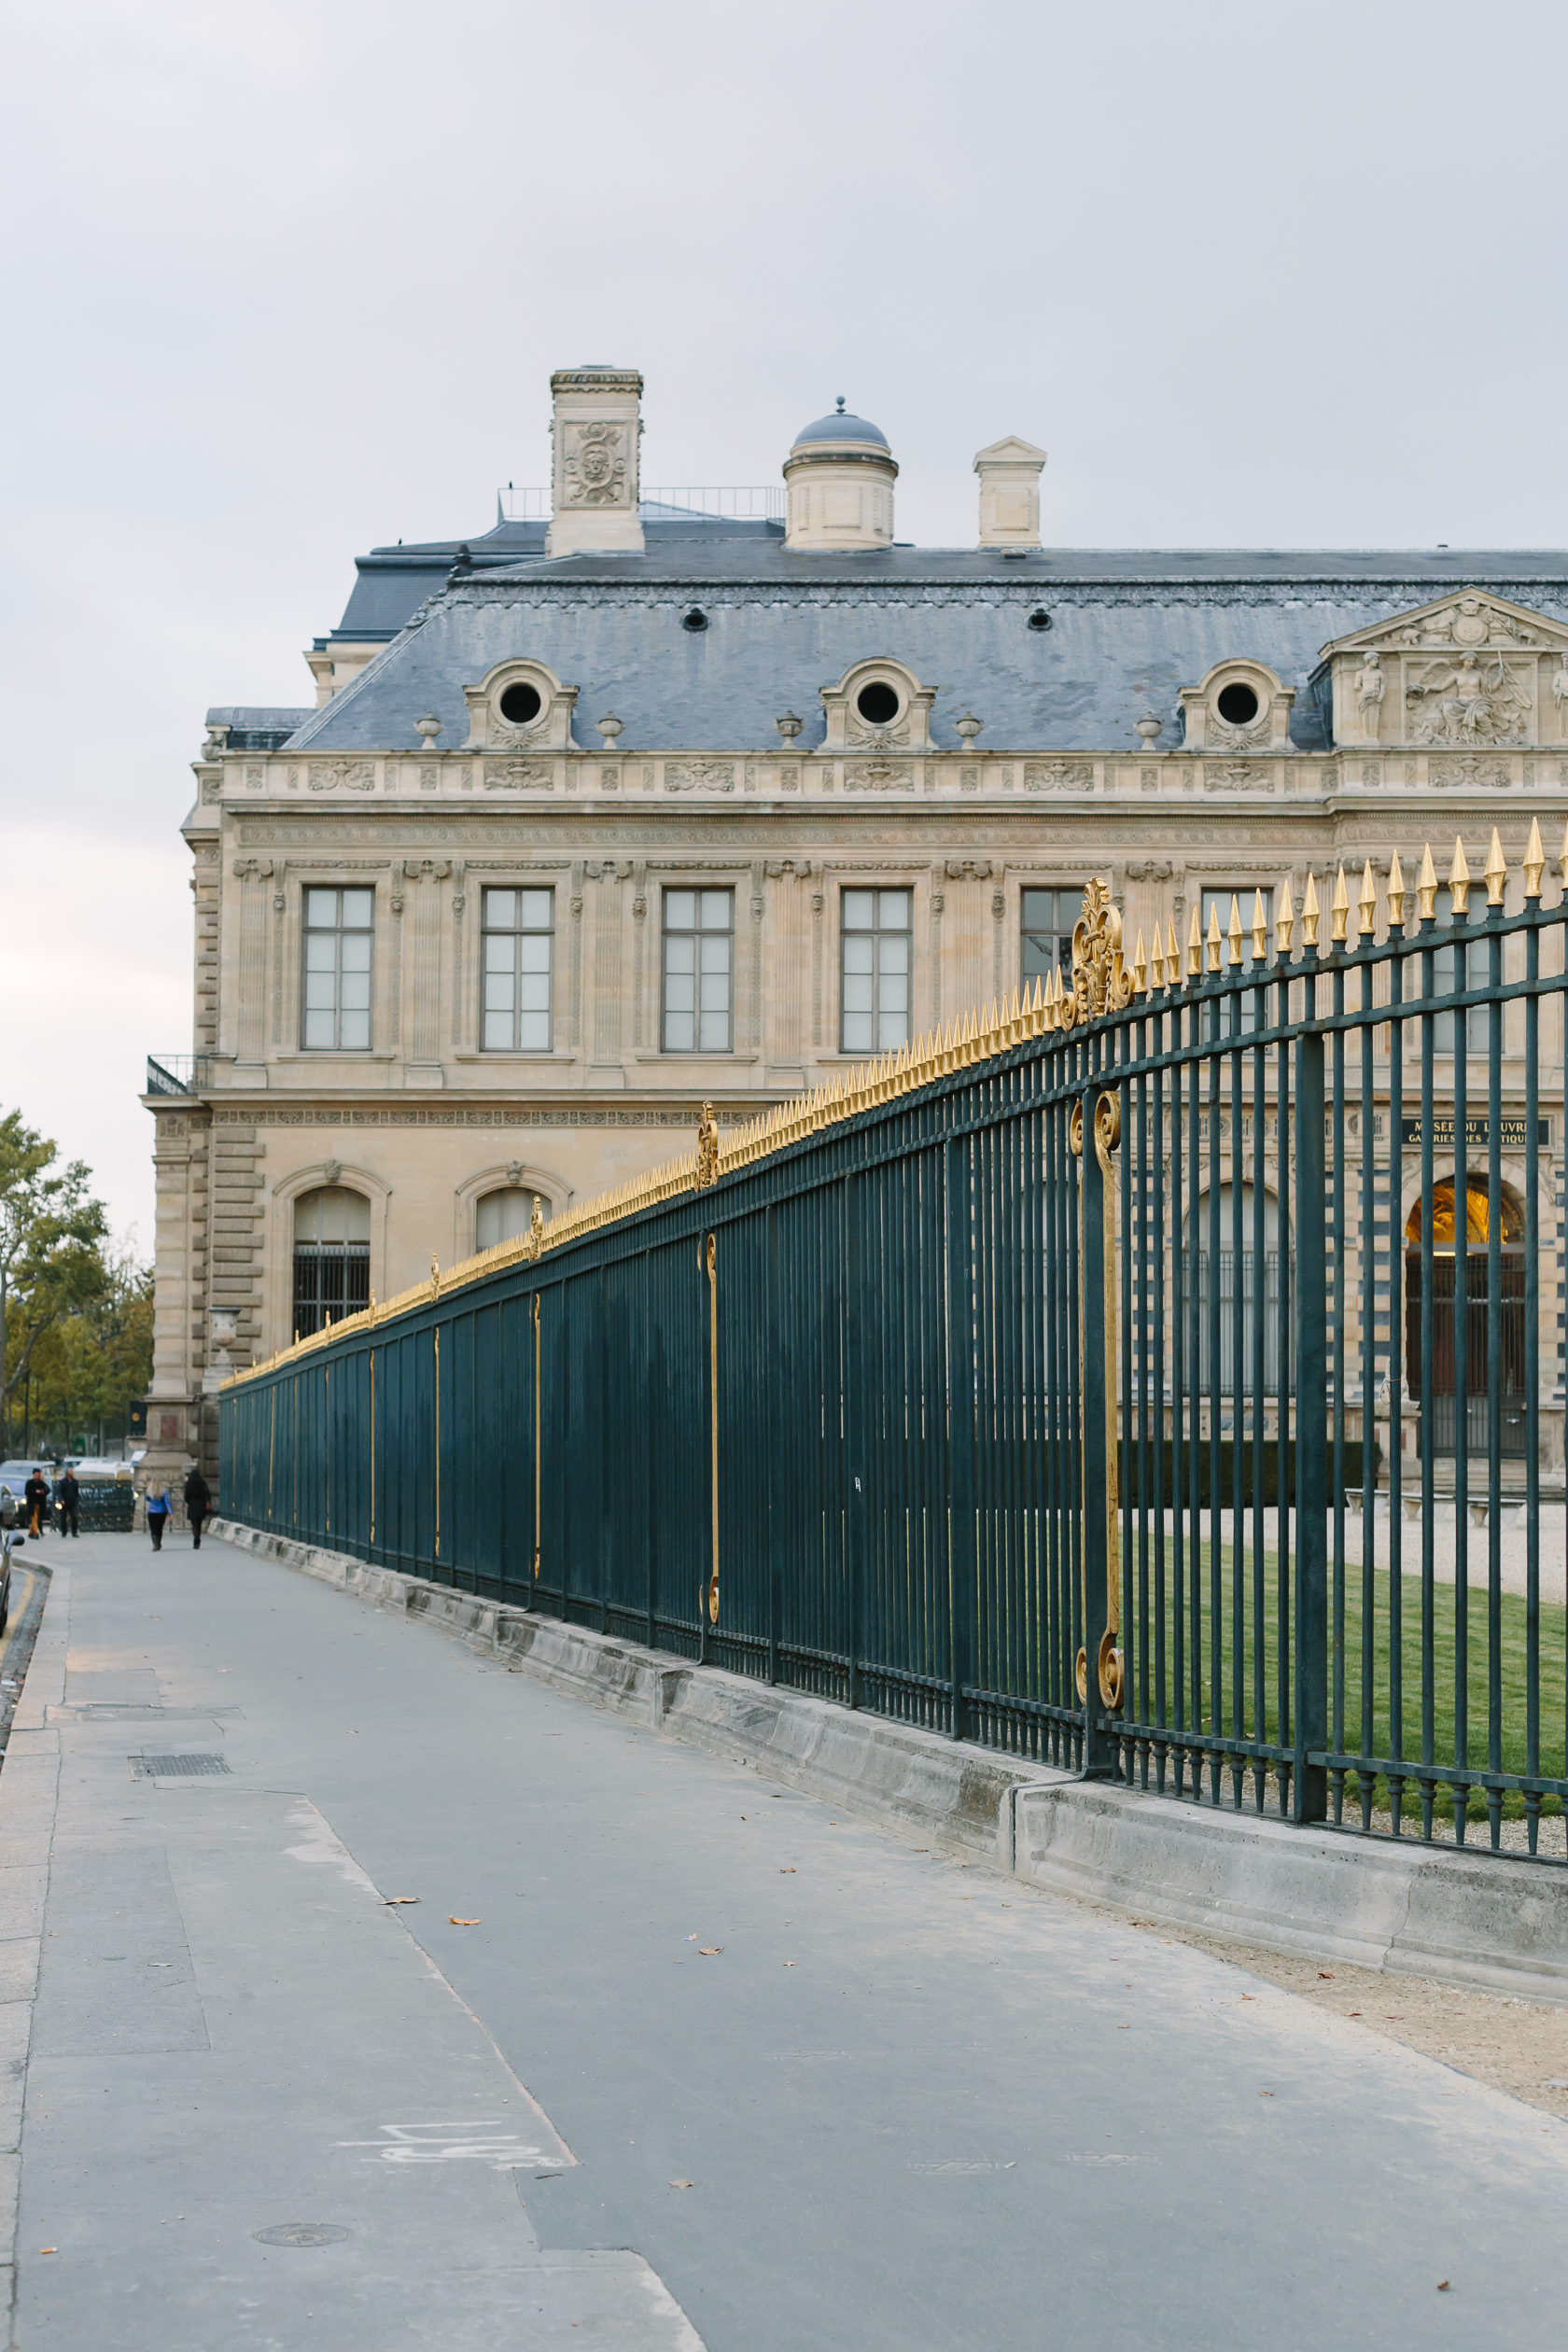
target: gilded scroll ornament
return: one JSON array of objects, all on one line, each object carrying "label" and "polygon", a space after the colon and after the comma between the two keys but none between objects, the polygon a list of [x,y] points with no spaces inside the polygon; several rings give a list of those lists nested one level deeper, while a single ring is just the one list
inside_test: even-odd
[{"label": "gilded scroll ornament", "polygon": [[1083,914],[1073,930],[1071,994],[1068,1009],[1072,1026],[1127,1007],[1132,995],[1131,979],[1123,970],[1121,919],[1105,881],[1096,876],[1085,886]]},{"label": "gilded scroll ornament", "polygon": [[717,1182],[719,1171],[719,1131],[711,1102],[704,1102],[698,1127],[697,1141],[697,1164],[694,1183],[696,1189],[706,1189]]}]

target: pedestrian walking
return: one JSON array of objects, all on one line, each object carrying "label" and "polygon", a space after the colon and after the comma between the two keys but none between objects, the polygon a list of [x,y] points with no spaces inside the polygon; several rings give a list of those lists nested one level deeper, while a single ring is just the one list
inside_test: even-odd
[{"label": "pedestrian walking", "polygon": [[35,1540],[40,1536],[46,1524],[49,1503],[49,1486],[36,1467],[24,1487],[24,1496],[28,1516],[30,1535]]},{"label": "pedestrian walking", "polygon": [[73,1471],[67,1467],[57,1490],[56,1498],[59,1531],[62,1536],[79,1537],[78,1522],[79,1487]]},{"label": "pedestrian walking", "polygon": [[161,1481],[154,1480],[148,1483],[146,1502],[147,1522],[154,1551],[161,1551],[163,1534],[168,1522],[170,1506],[165,1489]]},{"label": "pedestrian walking", "polygon": [[201,1548],[202,1525],[212,1507],[211,1491],[199,1467],[193,1465],[185,1481],[183,1491],[188,1519],[193,1537],[193,1549]]}]

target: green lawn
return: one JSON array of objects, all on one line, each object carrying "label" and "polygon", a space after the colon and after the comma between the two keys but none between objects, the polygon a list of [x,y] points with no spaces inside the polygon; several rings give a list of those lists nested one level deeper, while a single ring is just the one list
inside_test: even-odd
[{"label": "green lawn", "polygon": [[[1344,1706],[1342,1740],[1333,1729],[1334,1625],[1331,1561],[1330,1624],[1330,1747],[1341,1753],[1391,1754],[1391,1581],[1386,1566],[1376,1572],[1367,1662],[1361,1568],[1347,1563],[1343,1624]],[[1497,1653],[1501,1771],[1523,1774],[1527,1770],[1527,1623],[1524,1599],[1503,1594]],[[1561,1778],[1564,1773],[1565,1651],[1568,1647],[1568,1611],[1544,1603],[1539,1608],[1539,1775]],[[1225,1736],[1237,1736],[1233,1694],[1234,1633],[1232,1548],[1225,1544],[1220,1567],[1220,1721],[1212,1722],[1210,1555],[1204,1546],[1201,1570],[1200,1722]],[[1439,1765],[1455,1762],[1457,1595],[1453,1586],[1435,1586],[1433,1616],[1433,1760]],[[1489,1767],[1491,1645],[1488,1592],[1475,1589],[1474,1574],[1468,1597],[1467,1758],[1471,1769]],[[1421,1758],[1423,1716],[1421,1588],[1420,1575],[1401,1576],[1402,1755],[1416,1764]],[[1276,1556],[1264,1560],[1262,1737],[1278,1742],[1278,1578]],[[1255,1695],[1256,1622],[1251,1553],[1242,1565],[1242,1737],[1258,1736]],[[1167,1722],[1174,1720],[1174,1600],[1169,1589],[1171,1564],[1168,1535],[1166,1568]],[[1369,1673],[1373,1699],[1371,1747],[1363,1749],[1362,1679]],[[1190,1552],[1186,1566],[1186,1685],[1190,1695],[1193,1649]],[[1133,1702],[1142,1720],[1141,1653],[1128,1642]],[[1151,1537],[1150,1596],[1150,1714],[1155,1716],[1153,1642],[1154,1601]],[[1523,1816],[1523,1795],[1509,1791],[1503,1799],[1505,1817]],[[1403,1800],[1407,1814],[1420,1813],[1421,1791],[1407,1781]],[[1351,1771],[1346,1785],[1347,1812],[1360,1804],[1357,1776]],[[1468,1817],[1485,1819],[1485,1795],[1472,1792]],[[1379,1811],[1390,1804],[1386,1781],[1379,1775],[1373,1801]],[[1434,1810],[1447,1818],[1453,1811],[1450,1797],[1439,1788]],[[1543,1813],[1561,1811],[1558,1798],[1543,1799]]]}]

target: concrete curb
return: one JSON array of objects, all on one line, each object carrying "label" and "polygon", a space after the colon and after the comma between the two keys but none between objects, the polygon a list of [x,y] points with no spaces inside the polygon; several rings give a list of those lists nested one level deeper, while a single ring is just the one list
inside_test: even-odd
[{"label": "concrete curb", "polygon": [[1419,1974],[1568,2007],[1568,1869],[1313,1829],[1094,1782],[688,1661],[220,1519],[212,1534],[377,1604],[420,1617],[480,1650],[503,1654],[543,1683],[866,1817],[976,1857],[1051,1892],[1109,1904],[1139,1919],[1399,1974]]},{"label": "concrete curb", "polygon": [[48,1724],[48,1709],[63,1700],[68,1637],[71,1571],[63,1562],[41,1580],[42,1614],[9,1729],[0,1784],[0,2299],[5,2306],[7,2345],[15,2344],[15,2276],[21,2139],[33,2010],[36,1992],[59,1781],[59,1733]]}]

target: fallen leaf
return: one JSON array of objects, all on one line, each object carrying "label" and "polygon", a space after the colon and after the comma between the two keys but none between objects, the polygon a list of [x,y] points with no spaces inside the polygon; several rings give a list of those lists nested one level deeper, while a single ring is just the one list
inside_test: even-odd
[{"label": "fallen leaf", "polygon": [[795,1866],[780,1866],[780,1870],[779,1874],[795,1874]]},{"label": "fallen leaf", "polygon": [[679,2189],[689,2189],[695,2185],[692,2179],[672,2178],[669,2183],[672,2188]]},{"label": "fallen leaf", "polygon": [[1122,2023],[1117,2026],[1116,2030],[1123,2031],[1127,2031],[1130,2030],[1130,2025],[1127,2023]]},{"label": "fallen leaf", "polygon": [[790,1968],[795,1967],[796,1964],[789,1962],[782,1964],[785,1967]]},{"label": "fallen leaf", "polygon": [[724,1948],[721,1947],[699,1947],[699,1956],[717,1956],[721,1954]]},{"label": "fallen leaf", "polygon": [[1450,2282],[1446,2279],[1437,2283],[1436,2291],[1449,2291],[1450,2286]]},{"label": "fallen leaf", "polygon": [[1358,2018],[1363,2014],[1358,2010],[1352,2010],[1347,2014],[1354,2018]]},{"label": "fallen leaf", "polygon": [[469,1926],[483,1924],[479,1918],[460,1918],[455,1915],[449,1915],[449,1923],[460,1926]]},{"label": "fallen leaf", "polygon": [[384,1907],[388,1907],[417,1904],[421,1898],[413,1897],[397,1897],[383,1898]]},{"label": "fallen leaf", "polygon": [[1262,2091],[1258,2095],[1263,2098],[1271,2098],[1274,2094],[1269,2091]]},{"label": "fallen leaf", "polygon": [[1327,1971],[1320,1970],[1318,1973],[1321,1981],[1333,1981],[1333,1971]]},{"label": "fallen leaf", "polygon": [[40,2247],[39,2251],[41,2255],[52,2255],[58,2252],[57,2247],[51,2246]]}]

